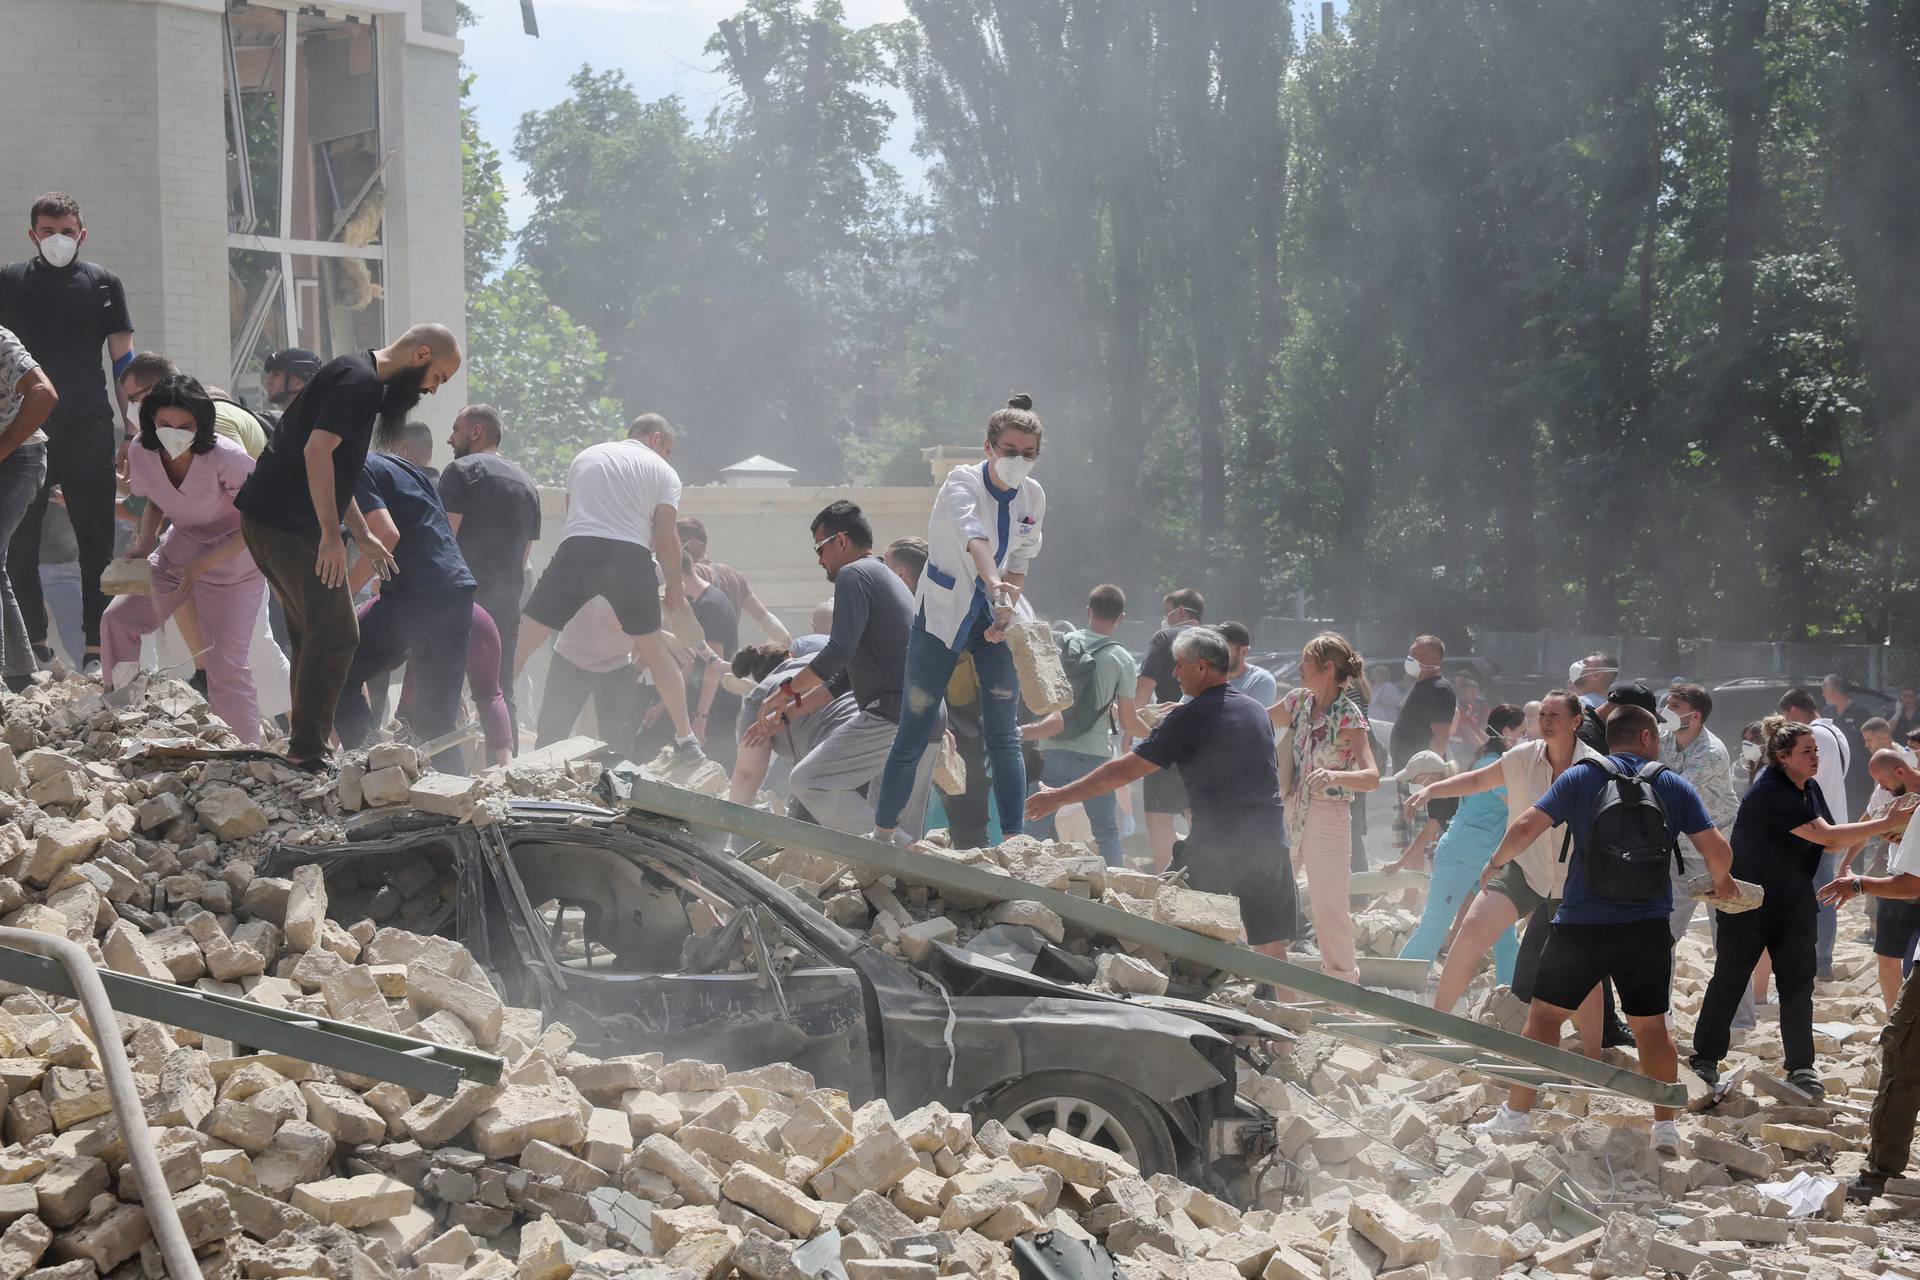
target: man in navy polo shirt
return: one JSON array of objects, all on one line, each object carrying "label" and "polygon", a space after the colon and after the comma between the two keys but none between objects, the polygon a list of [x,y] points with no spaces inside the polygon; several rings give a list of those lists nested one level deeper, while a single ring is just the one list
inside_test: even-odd
[{"label": "man in navy polo shirt", "polygon": [[[1571,832],[1570,858],[1562,899],[1537,970],[1525,1036],[1557,1047],[1564,1024],[1598,983],[1612,980],[1639,1052],[1641,1073],[1670,1083],[1678,1079],[1678,1056],[1666,1020],[1670,999],[1672,937],[1667,924],[1672,908],[1671,883],[1647,901],[1604,899],[1587,888],[1586,848],[1594,807],[1609,779],[1607,770],[1591,760],[1577,762],[1560,776],[1534,806],[1510,824],[1483,877],[1482,886],[1551,827],[1566,824]],[[1651,784],[1664,809],[1670,838],[1686,835],[1713,877],[1716,897],[1732,897],[1731,848],[1713,823],[1698,793],[1681,775],[1660,771]],[[1616,705],[1606,721],[1607,744],[1614,767],[1631,776],[1659,758],[1658,722],[1638,705]],[[1485,1132],[1524,1133],[1530,1129],[1535,1090],[1515,1086],[1494,1117],[1475,1128]],[[1672,1107],[1656,1107],[1651,1146],[1660,1154],[1678,1154],[1680,1144]]]},{"label": "man in navy polo shirt", "polygon": [[[416,687],[413,727],[424,741],[442,736],[454,729],[467,665],[476,582],[455,539],[434,481],[412,463],[390,452],[368,453],[354,494],[371,534],[392,552],[398,568],[359,618],[359,638],[336,709],[335,722],[343,748],[362,746],[377,726],[363,690],[367,681],[395,669],[411,656]],[[432,762],[440,772],[465,773],[463,755],[458,747],[441,752]],[[356,592],[373,573],[363,560],[349,584]]]}]

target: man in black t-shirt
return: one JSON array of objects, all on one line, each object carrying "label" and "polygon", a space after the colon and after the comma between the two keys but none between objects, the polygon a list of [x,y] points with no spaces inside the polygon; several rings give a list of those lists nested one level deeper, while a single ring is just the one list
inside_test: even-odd
[{"label": "man in black t-shirt", "polygon": [[1176,678],[1190,700],[1175,707],[1143,743],[1057,790],[1043,787],[1027,800],[1026,819],[1037,823],[1063,807],[1109,793],[1161,771],[1177,769],[1184,777],[1191,806],[1192,832],[1180,848],[1178,861],[1194,890],[1237,895],[1247,943],[1266,954],[1284,959],[1288,940],[1297,934],[1297,890],[1283,833],[1283,808],[1278,786],[1276,745],[1271,718],[1259,701],[1230,687],[1226,673],[1232,663],[1226,641],[1213,629],[1191,627],[1172,644]]},{"label": "man in black t-shirt", "polygon": [[[1136,683],[1135,704],[1141,707],[1154,703],[1178,703],[1183,695],[1175,671],[1174,642],[1183,632],[1203,621],[1205,605],[1202,593],[1192,588],[1182,588],[1163,596],[1164,627],[1152,637]],[[1188,797],[1182,775],[1170,769],[1147,774],[1142,784],[1146,824],[1157,870],[1168,867],[1176,838],[1174,819],[1188,810]]]},{"label": "man in black t-shirt", "polygon": [[[132,324],[121,280],[102,266],[76,258],[87,236],[77,201],[56,191],[39,197],[31,207],[29,235],[39,249],[35,258],[0,268],[0,327],[13,331],[52,383],[59,400],[43,425],[47,441],[47,475],[39,495],[13,533],[5,567],[24,608],[32,611],[41,600],[38,577],[40,527],[52,485],[61,485],[79,551],[86,664],[98,667],[100,617],[107,603],[99,588],[100,575],[113,556],[116,491],[116,458],[126,406],[116,390],[110,393],[100,354],[104,342],[116,375],[132,356]],[[40,660],[52,659],[38,627]]]},{"label": "man in black t-shirt", "polygon": [[[1431,751],[1446,759],[1457,702],[1453,688],[1441,673],[1446,646],[1437,636],[1421,635],[1413,639],[1404,662],[1405,673],[1414,680],[1403,700],[1390,734],[1389,749],[1395,772],[1403,771],[1418,752]],[[1412,788],[1407,782],[1398,783],[1394,827],[1394,848],[1403,857],[1418,829],[1404,803]],[[1426,815],[1444,826],[1457,808],[1457,801],[1443,800],[1428,804]]]},{"label": "man in black t-shirt", "polygon": [[384,349],[355,352],[329,361],[292,403],[236,498],[245,543],[284,611],[290,638],[292,711],[288,759],[298,767],[317,771],[323,764],[337,706],[360,636],[347,579],[347,557],[340,526],[345,519],[361,553],[384,578],[395,569],[394,557],[371,533],[353,498],[378,425],[381,444],[393,445],[420,396],[434,393],[461,365],[461,352],[452,332],[438,324],[419,324]]},{"label": "man in black t-shirt", "polygon": [[[517,727],[517,703],[513,684],[519,618],[531,545],[541,537],[541,510],[538,486],[521,467],[498,453],[505,429],[498,411],[487,404],[472,404],[460,409],[447,442],[455,456],[441,474],[438,486],[448,519],[478,585],[476,600],[497,623],[501,640],[501,682],[511,720]],[[465,517],[471,512],[481,517],[468,524]]]},{"label": "man in black t-shirt", "polygon": [[1822,692],[1827,704],[1827,717],[1845,740],[1849,749],[1849,763],[1844,777],[1847,814],[1854,817],[1864,813],[1873,791],[1874,783],[1867,767],[1872,753],[1866,746],[1860,727],[1876,714],[1850,696],[1843,678],[1837,674],[1828,674],[1822,681]]}]

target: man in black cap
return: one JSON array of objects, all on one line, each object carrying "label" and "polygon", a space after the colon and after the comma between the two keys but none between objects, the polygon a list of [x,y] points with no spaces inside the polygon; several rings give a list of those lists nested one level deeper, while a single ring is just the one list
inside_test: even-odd
[{"label": "man in black cap", "polygon": [[1659,719],[1659,708],[1654,695],[1645,684],[1638,682],[1615,682],[1597,707],[1588,707],[1577,735],[1580,740],[1602,754],[1606,753],[1606,720],[1618,706],[1637,706]]},{"label": "man in black cap", "polygon": [[283,410],[319,371],[322,363],[315,352],[298,347],[279,350],[270,354],[265,362],[262,389],[276,410]]}]

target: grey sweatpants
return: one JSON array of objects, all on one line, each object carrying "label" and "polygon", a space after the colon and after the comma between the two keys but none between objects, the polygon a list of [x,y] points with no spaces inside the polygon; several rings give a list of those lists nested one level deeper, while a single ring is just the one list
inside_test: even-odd
[{"label": "grey sweatpants", "polygon": [[[791,794],[821,826],[862,836],[873,830],[875,796],[898,726],[880,715],[863,710],[837,728],[794,765],[789,780]],[[920,761],[906,807],[901,816],[899,829],[915,837],[921,834],[932,769],[945,734],[936,731]],[[869,792],[864,796],[858,791],[863,785]]]}]

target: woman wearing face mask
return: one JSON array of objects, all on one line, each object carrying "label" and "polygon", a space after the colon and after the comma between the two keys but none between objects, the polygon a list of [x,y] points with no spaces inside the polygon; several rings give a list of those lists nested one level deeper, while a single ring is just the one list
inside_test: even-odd
[{"label": "woman wearing face mask", "polygon": [[210,704],[245,743],[259,744],[259,718],[248,645],[265,590],[265,581],[246,550],[233,498],[255,465],[244,449],[216,433],[214,403],[196,379],[176,374],[155,384],[141,401],[139,434],[128,451],[128,478],[132,493],[147,500],[137,535],[127,553],[128,559],[147,558],[152,568],[152,595],[119,597],[108,607],[102,622],[103,672],[110,687],[122,664],[138,663],[141,638],[157,629],[189,598],[197,606],[206,652]]},{"label": "woman wearing face mask", "polygon": [[1302,685],[1281,698],[1268,711],[1277,731],[1291,730],[1293,785],[1284,797],[1286,825],[1295,863],[1304,866],[1308,882],[1313,924],[1325,974],[1349,982],[1359,982],[1354,946],[1354,926],[1348,897],[1351,874],[1350,806],[1354,795],[1374,790],[1379,784],[1379,770],[1372,753],[1366,716],[1348,690],[1364,671],[1360,657],[1342,636],[1324,632],[1303,647],[1300,668]]},{"label": "woman wearing face mask", "polygon": [[[1477,893],[1479,879],[1506,829],[1508,812],[1506,787],[1496,784],[1491,790],[1476,791],[1464,799],[1433,851],[1433,866],[1425,906],[1419,926],[1398,955],[1404,959],[1434,960],[1439,954],[1460,911]],[[1503,754],[1523,742],[1524,710],[1511,704],[1498,704],[1488,713],[1482,739],[1471,765],[1471,770],[1490,770],[1495,777],[1501,773],[1498,762]],[[1493,944],[1497,980],[1510,985],[1519,943],[1510,924]]]},{"label": "woman wearing face mask", "polygon": [[1017,723],[1018,679],[1003,629],[1014,621],[1027,573],[1041,546],[1046,495],[1030,476],[1041,450],[1042,424],[1030,396],[1018,393],[988,419],[983,462],[954,468],[938,493],[928,526],[928,557],[915,596],[916,617],[908,638],[899,726],[875,796],[875,838],[891,840],[913,788],[915,774],[936,727],[945,690],[961,653],[971,653],[980,689],[984,735],[1003,832],[1010,835],[1023,831],[1026,779]]},{"label": "woman wearing face mask", "polygon": [[1905,827],[1910,815],[1904,805],[1876,820],[1835,825],[1818,781],[1819,749],[1811,726],[1772,715],[1761,722],[1766,762],[1740,804],[1732,830],[1733,877],[1762,885],[1765,899],[1758,908],[1741,914],[1717,913],[1715,965],[1697,1019],[1689,1065],[1707,1084],[1719,1083],[1719,1065],[1729,1049],[1731,1021],[1762,953],[1770,958],[1779,996],[1780,1027],[1788,1082],[1818,1098],[1826,1092],[1814,1065],[1813,1011],[1816,974],[1817,905],[1814,881],[1824,850],[1840,850]]}]

